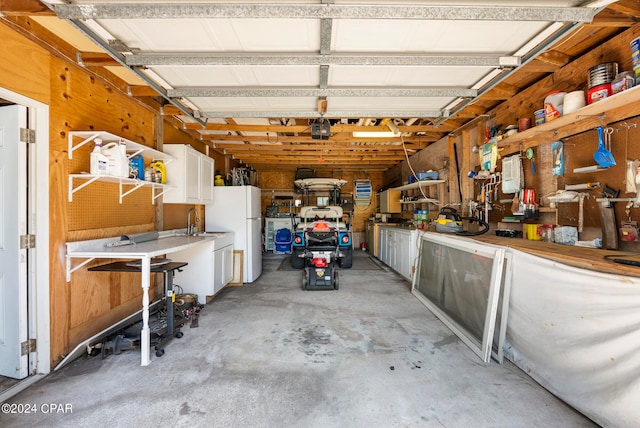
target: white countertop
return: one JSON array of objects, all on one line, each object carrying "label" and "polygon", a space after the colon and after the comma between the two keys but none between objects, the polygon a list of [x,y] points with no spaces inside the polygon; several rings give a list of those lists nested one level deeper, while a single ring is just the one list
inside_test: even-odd
[{"label": "white countertop", "polygon": [[175,231],[160,232],[159,238],[155,240],[140,243],[110,247],[106,244],[120,241],[120,237],[114,238],[107,238],[83,241],[71,242],[67,242],[67,257],[112,258],[130,258],[153,257],[183,250],[193,246],[217,240],[221,240],[225,241],[229,240],[233,241],[233,232],[220,232],[207,234],[206,236],[188,236]]}]

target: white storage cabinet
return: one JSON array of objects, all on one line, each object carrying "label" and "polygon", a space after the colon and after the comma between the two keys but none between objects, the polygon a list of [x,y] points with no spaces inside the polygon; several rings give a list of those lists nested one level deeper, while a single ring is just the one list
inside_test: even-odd
[{"label": "white storage cabinet", "polygon": [[380,243],[380,260],[405,278],[410,281],[412,280],[412,271],[417,252],[416,246],[418,230],[410,230],[393,227],[388,227],[380,226]]},{"label": "white storage cabinet", "polygon": [[212,296],[216,294],[233,279],[233,236],[224,242],[213,241],[171,254],[173,260],[180,261],[187,261],[188,265],[175,275],[175,283],[181,287],[185,293],[194,293],[198,295],[201,303],[206,302],[206,296]]},{"label": "white storage cabinet", "polygon": [[183,144],[168,144],[162,149],[167,153],[177,159],[166,167],[167,171],[167,184],[175,186],[174,190],[165,194],[163,202],[170,203],[203,204],[213,202],[214,172],[214,160],[192,148],[191,146]]}]

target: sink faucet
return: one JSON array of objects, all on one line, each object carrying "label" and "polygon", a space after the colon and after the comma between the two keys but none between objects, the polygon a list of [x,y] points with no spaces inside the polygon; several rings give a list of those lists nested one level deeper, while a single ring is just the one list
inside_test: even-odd
[{"label": "sink faucet", "polygon": [[[197,229],[196,223],[200,223],[200,219],[197,210],[193,207],[188,210],[187,217],[187,222],[188,224],[187,229],[187,233],[188,235],[192,235]],[[195,212],[195,220],[194,224],[191,224],[191,212]]]}]

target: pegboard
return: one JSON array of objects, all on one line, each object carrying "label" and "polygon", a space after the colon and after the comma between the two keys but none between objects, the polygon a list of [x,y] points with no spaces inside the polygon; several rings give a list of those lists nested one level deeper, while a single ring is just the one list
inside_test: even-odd
[{"label": "pegboard", "polygon": [[[72,202],[67,202],[68,230],[73,231],[145,224],[154,224],[155,208],[152,202],[151,188],[146,187],[138,189],[123,198],[121,205],[119,201],[119,185],[115,183],[109,183],[96,181],[74,193]],[[89,172],[89,155],[93,147],[92,143],[85,146],[73,153],[73,159],[69,160],[69,173]]]},{"label": "pegboard", "polygon": [[[575,136],[563,139],[565,156],[565,172],[563,176],[558,178],[558,189],[564,189],[568,185],[591,183],[599,183],[599,187],[588,190],[576,190],[590,194],[584,203],[584,227],[600,227],[600,219],[599,206],[595,199],[602,197],[605,186],[620,192],[618,198],[635,198],[636,194],[626,192],[626,160],[640,159],[640,118],[635,117],[624,121],[608,124],[603,124],[603,127],[612,129],[609,148],[617,164],[608,168],[589,172],[573,172],[577,168],[583,168],[597,165],[593,156],[598,147],[598,134],[595,128]],[[575,224],[575,219],[578,213],[576,203],[570,204],[560,204],[558,208],[558,221],[562,224]],[[625,202],[616,202],[614,206],[617,224],[629,218],[625,212]],[[631,208],[629,215],[631,219],[640,222],[640,208]]]},{"label": "pegboard", "polygon": [[67,203],[68,221],[68,230],[72,231],[120,226],[129,226],[143,224],[153,224],[154,220],[155,209],[151,202],[151,188],[145,188],[139,189],[123,198],[122,204],[118,203],[119,198],[118,185],[114,183],[95,182],[73,194],[73,202]]}]

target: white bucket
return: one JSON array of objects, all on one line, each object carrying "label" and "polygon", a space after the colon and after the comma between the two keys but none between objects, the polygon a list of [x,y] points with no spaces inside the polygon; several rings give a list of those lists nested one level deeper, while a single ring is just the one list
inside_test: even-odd
[{"label": "white bucket", "polygon": [[129,175],[129,163],[126,154],[126,144],[119,144],[114,142],[108,144],[102,148],[102,154],[108,158],[108,173],[113,176],[127,178]]},{"label": "white bucket", "polygon": [[586,105],[586,101],[584,91],[575,91],[565,94],[563,106],[564,114],[572,113]]}]

